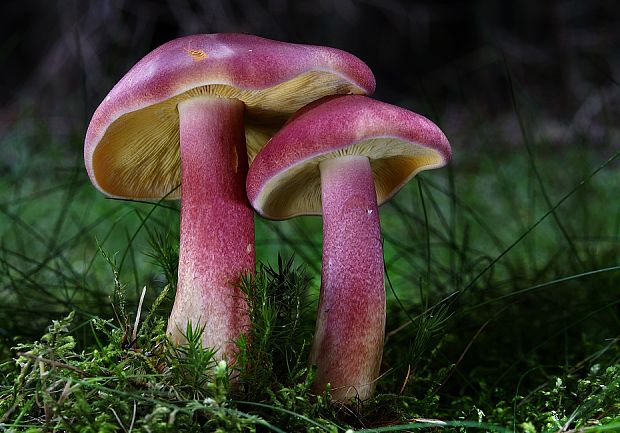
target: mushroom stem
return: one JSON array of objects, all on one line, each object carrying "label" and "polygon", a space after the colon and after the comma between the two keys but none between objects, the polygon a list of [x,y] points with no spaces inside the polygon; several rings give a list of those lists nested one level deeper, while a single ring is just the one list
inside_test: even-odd
[{"label": "mushroom stem", "polygon": [[233,99],[199,96],[179,103],[181,172],[181,220],[177,294],[168,324],[168,332],[175,343],[183,343],[188,321],[195,328],[204,326],[202,341],[203,346],[217,349],[216,357],[233,363],[235,358],[235,339],[248,330],[249,320],[246,301],[243,294],[236,285],[241,274],[254,271],[255,267],[253,211],[248,202],[245,191],[245,181],[248,167],[243,123],[244,103]]},{"label": "mushroom stem", "polygon": [[362,400],[369,398],[373,393],[381,362],[385,323],[385,297],[383,256],[376,193],[369,159],[364,156],[345,156],[320,162],[323,216],[323,241],[322,282],[314,341],[309,361],[317,366],[314,388],[315,392],[323,392],[327,383],[331,383],[331,395],[334,400],[345,401],[358,397]]}]

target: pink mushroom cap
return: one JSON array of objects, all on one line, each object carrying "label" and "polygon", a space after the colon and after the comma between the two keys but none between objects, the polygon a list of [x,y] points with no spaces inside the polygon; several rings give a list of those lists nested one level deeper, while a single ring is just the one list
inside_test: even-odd
[{"label": "pink mushroom cap", "polygon": [[322,215],[321,192],[321,178],[319,163],[327,159],[348,155],[358,155],[369,157],[374,179],[378,206],[386,202],[405,184],[420,171],[441,167],[447,163],[452,155],[448,140],[438,126],[423,116],[402,108],[359,95],[325,98],[312,104],[290,119],[284,128],[277,132],[256,157],[249,170],[246,185],[248,197],[255,210],[264,217],[277,220],[285,219],[299,215]]},{"label": "pink mushroom cap", "polygon": [[140,60],[114,87],[94,113],[86,135],[84,150],[85,165],[92,183],[102,192],[110,196],[142,199],[179,198],[180,171],[178,103],[193,96],[204,95],[240,99],[245,105],[245,132],[249,162],[290,115],[303,106],[326,95],[354,93],[358,94],[373,93],[376,82],[369,68],[355,56],[334,48],[287,43],[244,34],[201,34],[178,38],[159,47]]}]

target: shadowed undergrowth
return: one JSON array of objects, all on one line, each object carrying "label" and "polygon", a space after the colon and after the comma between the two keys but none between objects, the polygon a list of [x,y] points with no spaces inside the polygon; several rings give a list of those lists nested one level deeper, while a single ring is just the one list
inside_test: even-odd
[{"label": "shadowed undergrowth", "polygon": [[[200,349],[200,329],[187,328],[188,345],[175,350],[168,346],[163,329],[175,292],[178,252],[178,203],[146,203],[106,200],[89,185],[79,158],[67,159],[50,148],[38,154],[28,152],[29,141],[49,138],[42,132],[5,135],[2,149],[15,149],[19,162],[1,169],[0,188],[6,192],[0,202],[0,357],[0,426],[11,431],[224,431],[344,431],[349,428],[375,432],[425,429],[539,432],[620,429],[620,344],[620,215],[617,150],[610,136],[608,146],[592,151],[585,140],[563,150],[530,136],[532,119],[520,113],[519,91],[510,85],[515,114],[519,121],[523,152],[506,151],[480,131],[483,147],[465,147],[454,136],[455,161],[444,170],[420,175],[381,209],[388,303],[385,349],[376,398],[349,406],[333,405],[326,396],[309,393],[313,372],[306,364],[315,318],[321,264],[321,220],[313,216],[273,223],[256,218],[257,253],[260,264],[256,277],[244,277],[242,287],[248,297],[253,327],[248,339],[239,340],[240,356],[235,367],[214,363],[212,352]],[[232,387],[227,377],[231,369],[238,382]]]},{"label": "shadowed undergrowth", "polygon": [[[294,3],[270,2],[268,6],[211,8],[176,2],[169,8],[134,2],[40,3],[42,21],[34,27],[17,26],[0,50],[9,71],[0,129],[0,430],[12,432],[109,432],[280,431],[377,432],[401,431],[620,432],[620,195],[617,118],[620,111],[614,31],[617,20],[610,2],[559,2],[552,7],[487,7],[486,3],[457,7],[401,2],[322,2],[310,16],[303,1],[294,21],[286,25]],[[167,344],[164,325],[173,303],[177,274],[179,215],[177,202],[143,203],[104,199],[91,185],[84,171],[81,149],[89,114],[121,74],[164,35],[234,29],[285,39],[289,37],[354,50],[377,71],[379,97],[425,114],[444,128],[453,146],[455,161],[445,169],[419,175],[380,210],[385,254],[387,305],[386,341],[376,397],[344,407],[309,391],[314,372],[306,363],[314,325],[321,265],[321,219],[313,216],[273,223],[256,218],[258,273],[242,279],[252,318],[251,334],[238,342],[240,356],[234,367],[215,362],[212,351],[199,347],[201,329],[186,328],[187,345],[176,349]],[[47,42],[29,34],[38,25],[59,27],[46,30]],[[369,33],[366,23],[377,23],[390,31]],[[27,80],[24,66],[36,61],[36,73]],[[452,32],[428,23],[451,23]],[[443,58],[447,49],[457,58]]]},{"label": "shadowed undergrowth", "polygon": [[[332,404],[327,396],[309,393],[313,372],[305,363],[314,325],[320,257],[320,220],[311,218],[281,223],[257,221],[257,250],[263,262],[255,277],[244,277],[241,287],[248,296],[253,327],[248,339],[239,340],[240,356],[236,366],[215,363],[212,352],[201,350],[199,329],[187,328],[188,345],[175,350],[167,344],[164,332],[176,282],[178,211],[176,205],[105,201],[86,186],[80,173],[71,183],[42,190],[37,184],[13,185],[15,198],[2,204],[3,236],[0,251],[2,304],[0,316],[4,358],[0,388],[0,425],[11,431],[181,431],[343,431],[350,428],[368,432],[427,429],[542,432],[583,428],[612,430],[620,425],[620,308],[619,213],[613,209],[617,188],[614,156],[608,159],[576,159],[583,176],[555,169],[558,164],[545,155],[538,157],[551,207],[536,187],[516,176],[531,169],[527,158],[481,158],[471,171],[450,172],[443,178],[422,175],[381,211],[387,276],[388,307],[385,352],[375,399],[346,406]],[[278,251],[295,252],[296,262],[279,258]],[[231,387],[228,377],[231,367],[238,383]],[[147,286],[145,300],[141,301],[142,287]],[[45,211],[50,218],[38,218]]]}]

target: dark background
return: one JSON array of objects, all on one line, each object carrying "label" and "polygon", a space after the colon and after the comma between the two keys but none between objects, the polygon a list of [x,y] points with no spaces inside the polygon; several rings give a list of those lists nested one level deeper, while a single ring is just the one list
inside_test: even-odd
[{"label": "dark background", "polygon": [[[433,272],[428,286],[445,290],[431,299],[433,303],[473,277],[552,207],[539,192],[534,164],[525,160],[530,150],[544,171],[540,185],[551,189],[551,203],[556,203],[620,146],[620,2],[616,0],[481,0],[475,1],[311,0],[0,0],[0,182],[0,253],[8,256],[19,275],[10,272],[0,302],[0,337],[12,348],[12,335],[36,336],[68,309],[109,317],[110,270],[96,249],[95,235],[102,239],[112,226],[115,239],[104,244],[108,251],[134,251],[123,230],[139,220],[108,211],[130,205],[106,201],[91,186],[83,167],[82,149],[85,132],[94,109],[129,68],[151,50],[175,37],[194,33],[245,32],[290,42],[325,45],[354,53],[370,66],[377,78],[376,98],[417,111],[438,123],[451,142],[455,162],[441,174],[455,182],[438,200],[439,206],[455,207],[435,212],[447,221],[433,216]],[[459,359],[475,343],[443,392],[457,396],[473,390],[483,395],[483,383],[509,386],[527,388],[518,375],[525,371],[532,390],[547,380],[545,371],[532,368],[588,359],[599,343],[617,337],[617,280],[577,280],[555,290],[547,287],[542,298],[524,295],[486,306],[485,301],[524,287],[618,264],[618,163],[617,159],[593,180],[605,186],[582,187],[559,211],[558,221],[569,230],[566,236],[549,217],[543,233],[534,232],[468,290],[474,315],[451,318],[442,361],[427,364],[431,373]],[[424,221],[419,208],[408,214],[407,203],[417,203],[417,189],[391,210],[393,225],[385,243],[406,256],[426,250]],[[282,225],[272,225],[282,242],[260,246],[278,253],[282,245],[296,247],[299,261],[319,267],[320,242],[293,243],[277,232]],[[426,261],[421,257],[387,264],[394,277],[426,274]],[[410,333],[405,331],[393,338],[383,360],[395,362]],[[390,330],[407,321],[400,306],[391,302]],[[123,279],[138,293],[145,281],[136,273],[134,284],[128,258]],[[476,207],[501,247],[496,246],[467,206]],[[81,271],[79,257],[97,257],[101,265]],[[587,264],[575,262],[566,240],[574,241]],[[411,230],[403,249],[397,250],[402,230]],[[152,263],[142,259],[145,273],[159,272]],[[402,378],[408,372],[397,370],[384,383]],[[320,220],[314,219],[311,232],[320,237]],[[456,191],[462,192],[464,207],[456,206]],[[430,175],[422,185],[442,184]],[[105,227],[86,226],[100,218]],[[82,200],[69,205],[76,194]],[[411,381],[420,390],[419,377]]]},{"label": "dark background", "polygon": [[[440,123],[453,144],[457,158],[460,148],[470,148],[481,139],[478,125],[485,123],[484,136],[499,136],[503,142],[517,142],[518,128],[514,114],[510,80],[531,118],[530,131],[543,136],[552,145],[574,142],[575,134],[587,136],[589,147],[605,142],[601,135],[617,133],[602,117],[618,119],[620,60],[620,6],[615,0],[421,1],[387,0],[205,0],[201,1],[179,0],[2,0],[0,8],[0,135],[29,118],[32,128],[46,128],[54,141],[31,146],[57,146],[71,153],[78,152],[90,116],[103,97],[131,66],[152,49],[173,38],[191,33],[244,32],[292,42],[332,46],[354,53],[369,65],[377,77],[377,98],[418,111]],[[4,169],[11,164],[11,154],[2,156]]]}]

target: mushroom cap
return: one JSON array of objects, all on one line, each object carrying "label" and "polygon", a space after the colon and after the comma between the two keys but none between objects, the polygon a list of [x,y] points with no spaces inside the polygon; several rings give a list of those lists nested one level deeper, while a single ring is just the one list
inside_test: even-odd
[{"label": "mushroom cap", "polygon": [[246,105],[245,130],[249,161],[290,115],[303,106],[326,95],[356,93],[373,93],[375,86],[374,77],[368,66],[352,54],[333,48],[280,42],[244,34],[199,34],[175,39],[157,48],[133,66],[114,87],[95,111],[86,134],[84,152],[85,164],[91,181],[101,192],[114,197],[152,199],[179,197],[180,171],[178,102],[199,95],[239,99]]},{"label": "mushroom cap", "polygon": [[317,101],[294,116],[281,130],[276,133],[255,158],[247,176],[246,187],[248,197],[255,210],[264,217],[279,220],[301,215],[317,215],[322,214],[320,161],[350,155],[362,155],[369,158],[374,177],[378,206],[387,201],[408,181],[421,171],[444,166],[451,157],[451,150],[448,140],[439,127],[425,117],[405,109],[358,95],[332,97]]}]

